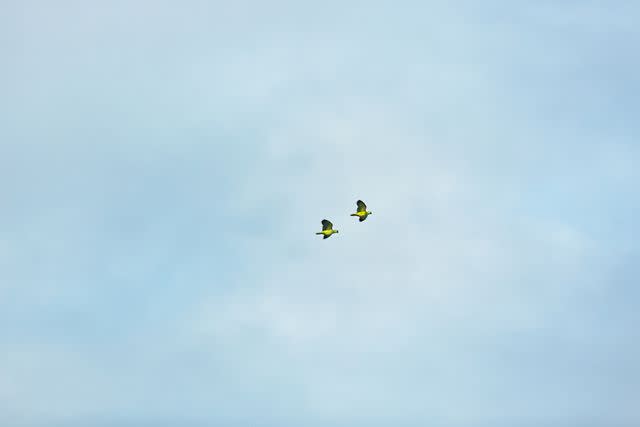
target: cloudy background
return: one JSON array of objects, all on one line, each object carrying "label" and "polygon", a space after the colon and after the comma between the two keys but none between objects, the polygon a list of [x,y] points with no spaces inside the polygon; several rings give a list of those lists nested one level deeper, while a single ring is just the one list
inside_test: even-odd
[{"label": "cloudy background", "polygon": [[[313,427],[428,426],[640,426],[640,297],[639,190],[640,3],[632,1],[478,1],[380,2],[60,1],[2,0],[0,21],[0,424],[7,427],[224,426]],[[375,214],[361,225],[348,216],[361,197]],[[326,216],[342,232],[325,242],[313,234]]]}]

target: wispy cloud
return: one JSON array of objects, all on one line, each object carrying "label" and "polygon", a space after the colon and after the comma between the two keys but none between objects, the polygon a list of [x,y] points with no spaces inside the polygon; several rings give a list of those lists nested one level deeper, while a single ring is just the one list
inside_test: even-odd
[{"label": "wispy cloud", "polygon": [[[3,32],[11,62],[0,73],[6,94],[0,105],[5,120],[0,133],[0,332],[0,422],[4,425],[421,425],[632,425],[640,420],[635,404],[640,395],[635,307],[638,251],[634,213],[638,209],[634,106],[638,60],[629,53],[640,35],[632,24],[640,9],[626,1],[606,6],[572,2],[523,5],[430,2],[408,6],[324,4],[311,8],[287,3],[222,5],[193,1],[181,6],[115,3],[102,7],[68,3],[54,8],[37,2],[11,6]],[[313,239],[323,217],[331,219],[342,232],[327,242]],[[375,215],[361,225],[348,216],[358,198],[366,200]]]}]

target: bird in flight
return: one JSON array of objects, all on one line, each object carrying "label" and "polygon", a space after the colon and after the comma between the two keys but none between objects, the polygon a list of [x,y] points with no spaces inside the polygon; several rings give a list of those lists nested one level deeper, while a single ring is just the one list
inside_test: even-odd
[{"label": "bird in flight", "polygon": [[366,205],[362,200],[358,200],[357,203],[357,212],[353,214],[349,215],[352,216],[358,217],[360,222],[364,221],[368,216],[372,214],[372,212],[368,211]]},{"label": "bird in flight", "polygon": [[332,235],[339,232],[338,230],[334,230],[333,228],[333,224],[329,221],[323,218],[322,223],[323,228],[321,232],[317,232],[316,235],[323,235],[323,239],[327,239],[328,238]]}]

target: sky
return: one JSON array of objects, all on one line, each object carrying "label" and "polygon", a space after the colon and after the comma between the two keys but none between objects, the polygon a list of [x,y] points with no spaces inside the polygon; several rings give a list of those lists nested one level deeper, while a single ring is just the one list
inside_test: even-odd
[{"label": "sky", "polygon": [[[227,427],[440,427],[623,427],[640,425],[640,294],[639,193],[640,3],[632,1],[328,1],[317,3],[285,1],[0,1],[0,425],[10,427],[220,426]],[[350,217],[359,198],[374,212],[363,224]],[[324,241],[316,234],[325,217],[341,232]]]}]

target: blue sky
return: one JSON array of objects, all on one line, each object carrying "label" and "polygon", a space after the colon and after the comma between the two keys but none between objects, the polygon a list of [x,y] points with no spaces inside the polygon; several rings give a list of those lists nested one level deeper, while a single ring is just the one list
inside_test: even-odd
[{"label": "blue sky", "polygon": [[[3,426],[279,426],[635,426],[640,424],[639,247],[636,215],[640,210],[638,125],[640,5],[632,1],[445,2],[269,2],[29,1],[1,1],[0,32],[0,281],[0,421]],[[348,216],[361,197],[375,214],[361,225]],[[341,233],[324,242],[315,236],[322,218],[330,218]]]}]

